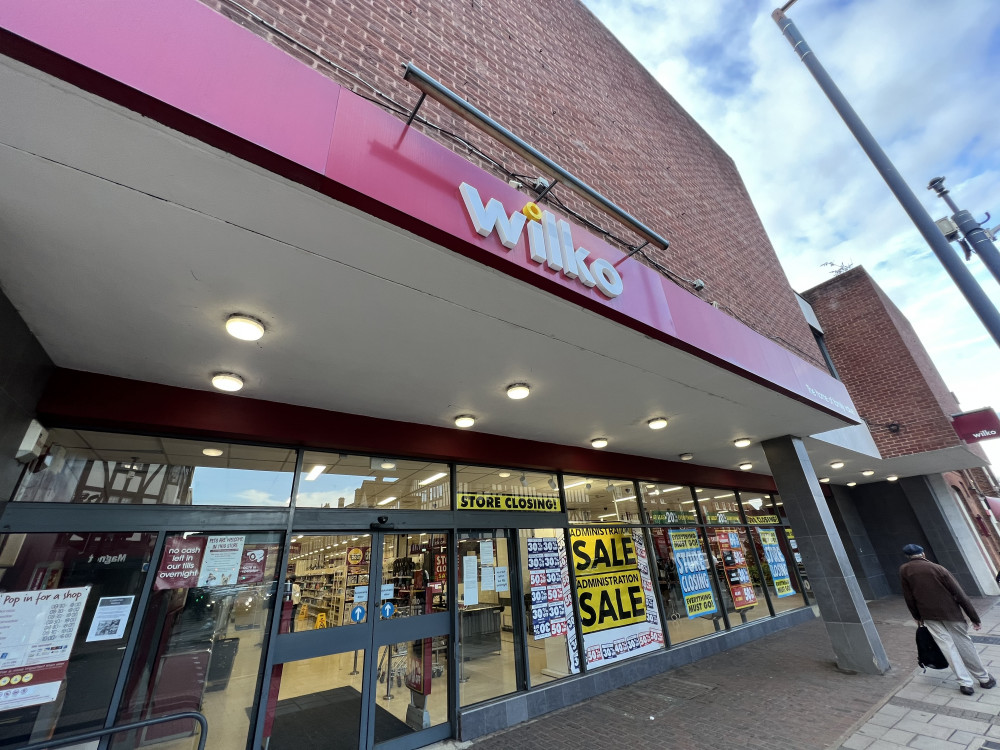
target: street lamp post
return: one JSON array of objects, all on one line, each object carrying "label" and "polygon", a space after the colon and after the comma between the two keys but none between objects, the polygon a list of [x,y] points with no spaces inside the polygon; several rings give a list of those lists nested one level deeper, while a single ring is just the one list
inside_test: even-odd
[{"label": "street lamp post", "polygon": [[987,232],[980,223],[976,222],[969,211],[959,209],[949,195],[949,191],[944,186],[944,177],[936,177],[929,182],[928,189],[933,189],[939,197],[943,199],[953,213],[952,219],[961,233],[967,255],[971,252],[977,254],[996,279],[1000,283],[1000,255]]},{"label": "street lamp post", "polygon": [[909,216],[995,341],[1000,347],[1000,314],[955,252],[934,221],[899,174],[892,163],[815,56],[794,24],[784,13],[794,0],[773,12],[772,17],[823,91]]}]

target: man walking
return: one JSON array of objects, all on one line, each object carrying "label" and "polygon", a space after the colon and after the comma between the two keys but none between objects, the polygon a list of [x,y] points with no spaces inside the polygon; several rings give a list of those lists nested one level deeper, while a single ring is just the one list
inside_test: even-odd
[{"label": "man walking", "polygon": [[969,617],[975,631],[982,629],[980,619],[970,600],[951,573],[945,568],[926,559],[923,548],[914,544],[907,544],[902,551],[910,559],[900,567],[900,575],[903,594],[910,612],[919,625],[926,626],[948,661],[960,684],[960,692],[965,695],[974,695],[973,678],[985,689],[993,688],[997,683],[984,667],[975,646],[968,635],[967,625],[963,612]]}]

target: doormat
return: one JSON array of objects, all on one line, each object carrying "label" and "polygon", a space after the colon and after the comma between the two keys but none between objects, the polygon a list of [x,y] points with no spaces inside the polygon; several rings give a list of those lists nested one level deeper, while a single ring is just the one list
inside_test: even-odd
[{"label": "doormat", "polygon": [[[282,700],[277,703],[269,747],[275,750],[302,750],[321,747],[357,747],[362,696],[360,692],[350,685],[325,691]],[[375,705],[375,732],[379,742],[405,735],[412,734],[414,730],[381,706]]]}]

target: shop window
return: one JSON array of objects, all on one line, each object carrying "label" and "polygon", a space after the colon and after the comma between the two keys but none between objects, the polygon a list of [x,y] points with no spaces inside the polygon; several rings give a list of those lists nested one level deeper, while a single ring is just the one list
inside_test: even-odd
[{"label": "shop window", "polygon": [[[413,533],[407,534],[386,534],[383,540],[382,573],[380,589],[372,592],[378,597],[372,601],[378,606],[380,619],[391,619],[429,614],[449,610],[449,593],[447,588],[448,568],[448,535],[444,533]],[[384,605],[390,601],[393,607],[386,609]]]},{"label": "shop window", "polygon": [[749,538],[745,527],[717,527],[706,529],[711,559],[720,583],[722,604],[726,608],[731,625],[738,625],[771,615],[763,590],[763,582],[760,570],[754,561],[749,546]]},{"label": "shop window", "polygon": [[567,475],[563,479],[570,523],[641,523],[634,481],[627,480]]},{"label": "shop window", "polygon": [[650,532],[668,633],[672,645],[721,631],[725,624],[713,580],[709,556],[700,530],[695,527],[652,528]]},{"label": "shop window", "polygon": [[537,472],[511,468],[501,468],[461,465],[457,467],[457,507],[458,511],[509,512],[562,512],[562,504],[558,489],[557,476],[551,473]]},{"label": "shop window", "polygon": [[15,747],[103,727],[123,656],[125,645],[135,621],[137,604],[152,552],[156,535],[139,533],[78,533],[0,534],[0,694],[0,746]]},{"label": "shop window", "polygon": [[465,706],[517,691],[516,658],[523,646],[525,633],[515,625],[514,606],[520,607],[520,601],[512,595],[510,552],[511,532],[499,530],[463,532],[459,534],[458,551],[459,571],[458,580],[460,605],[459,676],[460,705]]},{"label": "shop window", "polygon": [[783,530],[787,543],[788,553],[794,562],[794,566],[797,572],[809,605],[815,604],[815,595],[812,589],[799,547],[792,528],[785,527]]},{"label": "shop window", "polygon": [[695,488],[697,502],[705,524],[710,525],[726,525],[742,523],[739,511],[739,502],[735,490],[727,489]]},{"label": "shop window", "polygon": [[447,464],[391,458],[308,451],[304,454],[302,472],[296,498],[296,507],[329,508],[377,508],[387,510],[451,510],[449,468]]},{"label": "shop window", "polygon": [[685,525],[698,523],[691,487],[666,484],[640,483],[640,489],[643,505],[650,523],[661,525]]},{"label": "shop window", "polygon": [[593,525],[570,527],[571,559],[575,576],[575,595],[579,607],[585,657],[589,669],[604,666],[665,647],[663,631],[654,594],[649,561],[641,529],[627,526]]},{"label": "shop window", "polygon": [[[283,609],[280,629],[282,633],[343,626],[366,621],[370,600],[379,596],[379,590],[372,598],[369,577],[371,550],[371,538],[370,534],[316,535],[294,534],[290,546],[289,569],[286,586],[288,596],[284,597],[286,605]],[[357,615],[352,610],[360,606]]]},{"label": "shop window", "polygon": [[772,525],[780,523],[780,518],[772,504],[770,495],[758,492],[740,491],[739,496],[745,517],[748,523],[754,525]]},{"label": "shop window", "polygon": [[526,624],[528,665],[530,685],[537,685],[580,672],[579,655],[564,533],[563,529],[521,529],[520,534],[521,576],[526,585],[523,595],[523,617]]},{"label": "shop window", "polygon": [[[213,729],[212,750],[242,750],[246,746],[272,604],[275,600],[274,582],[280,554],[280,533],[240,533],[168,532],[160,560],[156,562],[154,586],[126,684],[117,722],[122,723],[164,716],[181,711],[201,711]],[[185,740],[194,732],[189,722],[180,721],[158,724],[133,733],[117,735],[113,748],[143,747],[170,740]]]},{"label": "shop window", "polygon": [[13,498],[15,501],[94,504],[287,507],[289,502],[296,453],[288,449],[216,442],[208,440],[187,440],[60,429],[54,429],[41,456],[28,464]]},{"label": "shop window", "polygon": [[764,585],[768,587],[773,608],[776,613],[802,607],[804,603],[793,569],[794,562],[786,539],[781,528],[756,527],[750,529],[750,537],[756,549],[757,556],[760,561]]}]

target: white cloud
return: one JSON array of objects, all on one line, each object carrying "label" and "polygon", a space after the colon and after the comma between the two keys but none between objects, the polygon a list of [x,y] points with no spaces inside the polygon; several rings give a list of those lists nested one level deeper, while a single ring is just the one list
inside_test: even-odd
[{"label": "white cloud", "polygon": [[[824,262],[863,264],[910,321],[965,410],[986,406],[1000,407],[1000,351],[769,16],[776,3],[706,0],[695,3],[663,3],[659,0],[584,0],[589,7],[735,161],[793,287],[801,291],[829,278]],[[1000,14],[991,0],[967,0],[959,5],[922,0],[801,0],[788,12],[814,52],[935,220],[948,212],[945,204],[924,188],[931,177],[945,175],[954,200],[980,220],[991,209],[1000,225],[1000,132],[995,111],[1000,98]],[[1000,286],[975,257],[968,266],[989,297],[1000,306]],[[981,443],[996,464],[1000,464],[1000,440]]]}]

